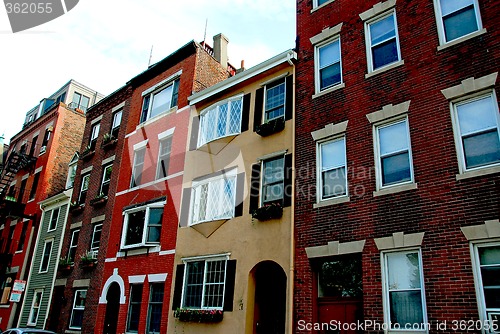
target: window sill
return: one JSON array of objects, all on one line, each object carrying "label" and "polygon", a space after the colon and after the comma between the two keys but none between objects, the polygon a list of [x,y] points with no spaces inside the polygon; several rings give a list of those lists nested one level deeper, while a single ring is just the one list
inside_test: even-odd
[{"label": "window sill", "polygon": [[409,184],[397,185],[390,187],[378,190],[373,192],[373,196],[375,197],[392,194],[401,192],[405,191],[414,190],[418,188],[417,183],[411,183]]},{"label": "window sill", "polygon": [[365,79],[367,79],[380,73],[382,73],[390,70],[400,66],[404,65],[404,60],[400,60],[400,61],[393,63],[392,63],[381,68],[375,70],[369,73],[365,74]]},{"label": "window sill", "polygon": [[117,258],[120,257],[132,256],[137,255],[141,255],[153,253],[159,253],[160,249],[160,245],[152,245],[150,246],[140,246],[123,249],[117,253]]},{"label": "window sill", "polygon": [[319,97],[337,90],[341,89],[345,87],[345,83],[341,83],[333,87],[325,89],[325,90],[318,92],[313,95],[312,94],[312,99],[318,98]]},{"label": "window sill", "polygon": [[0,309],[6,309],[10,308],[10,304],[2,304],[4,305],[0,305]]},{"label": "window sill", "polygon": [[314,204],[313,207],[315,209],[329,206],[334,205],[350,202],[350,197],[348,196],[341,196],[343,197],[338,197],[320,201],[320,202]]},{"label": "window sill", "polygon": [[463,36],[459,38],[446,43],[438,46],[437,50],[440,51],[461,43],[465,41],[476,37],[487,33],[487,30],[483,28],[483,29],[480,30],[470,34]]},{"label": "window sill", "polygon": [[81,334],[81,330],[73,330],[69,329],[71,330],[65,330],[65,332],[63,333],[68,334]]},{"label": "window sill", "polygon": [[500,173],[500,166],[498,165],[496,166],[484,167],[480,169],[465,171],[461,174],[457,174],[456,176],[456,180],[458,181],[471,178],[483,176],[496,173]]},{"label": "window sill", "polygon": [[310,13],[314,13],[315,11],[319,10],[329,4],[335,1],[336,0],[332,0],[328,1],[324,3],[319,6],[315,7],[312,9],[311,9]]}]

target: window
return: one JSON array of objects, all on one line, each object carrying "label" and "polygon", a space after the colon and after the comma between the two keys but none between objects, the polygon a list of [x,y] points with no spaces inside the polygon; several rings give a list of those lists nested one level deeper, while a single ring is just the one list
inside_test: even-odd
[{"label": "window", "polygon": [[49,222],[48,231],[49,232],[55,230],[57,227],[57,222],[59,217],[60,209],[61,208],[57,208],[51,211],[51,217]]},{"label": "window", "polygon": [[338,37],[337,39],[315,47],[316,82],[316,91],[322,91],[339,84],[342,82],[341,67],[341,57],[340,40]]},{"label": "window", "polygon": [[480,15],[477,0],[435,0],[436,11],[438,16],[438,29],[440,33],[440,37],[441,45],[477,31],[482,28]]},{"label": "window", "polygon": [[162,309],[164,293],[164,283],[151,283],[150,286],[150,294],[148,308],[148,312],[147,333],[160,333],[160,328],[162,313]]},{"label": "window", "polygon": [[202,111],[200,117],[200,121],[198,141],[198,147],[210,142],[227,136],[236,135],[241,132],[242,106],[243,96],[238,96],[233,98],[220,102]]},{"label": "window", "polygon": [[8,275],[4,275],[1,287],[1,295],[0,304],[4,305],[9,303],[10,294],[12,289],[16,274],[14,274],[16,273]]},{"label": "window", "polygon": [[413,181],[412,159],[411,154],[409,132],[407,118],[394,123],[381,125],[376,127],[376,133],[378,149],[377,170],[377,175],[379,179],[379,185],[382,187]]},{"label": "window", "polygon": [[279,201],[280,203],[283,198],[284,192],[284,177],[285,173],[284,168],[284,155],[276,158],[270,159],[263,161],[262,166],[262,189],[261,191],[262,205],[273,203]]},{"label": "window", "polygon": [[474,262],[475,266],[474,270],[476,281],[479,303],[480,316],[484,323],[488,320],[490,325],[495,323],[495,319],[498,326],[500,318],[500,243],[491,243],[489,244],[484,244],[474,245]]},{"label": "window", "polygon": [[391,14],[375,20],[366,24],[367,44],[369,73],[382,67],[401,60],[396,20],[396,16],[393,11]]},{"label": "window", "polygon": [[24,245],[26,240],[26,236],[29,223],[29,221],[24,221],[23,220],[21,233],[18,244],[17,251],[21,251],[24,249]]},{"label": "window", "polygon": [[331,0],[314,0],[314,7],[318,7],[330,1],[333,1]]},{"label": "window", "polygon": [[100,243],[102,231],[102,224],[96,224],[93,229],[92,239],[91,242],[90,249],[93,253],[94,251],[94,256],[96,255],[98,250],[100,246]]},{"label": "window", "polygon": [[122,248],[128,248],[152,245],[158,245],[160,241],[163,216],[163,209],[165,202],[158,202],[146,207],[139,208],[135,208],[125,212],[124,228],[122,240]]},{"label": "window", "polygon": [[193,196],[191,225],[211,221],[222,219],[229,219],[234,217],[235,207],[236,181],[236,175],[235,171],[233,172],[201,181],[197,183],[193,182],[192,196]]},{"label": "window", "polygon": [[87,194],[90,178],[90,174],[87,174],[82,177],[82,179],[81,188],[78,201],[79,204],[85,204],[85,202]]},{"label": "window", "polygon": [[[29,200],[34,200],[36,195],[36,193],[38,186],[40,175],[40,173],[35,173],[33,181],[29,196]],[[75,166],[76,168],[76,165]]]},{"label": "window", "polygon": [[40,151],[40,153],[42,153],[46,151],[46,147],[48,144],[50,137],[50,135],[51,131],[47,128],[45,131],[42,143],[42,147]]},{"label": "window", "polygon": [[45,242],[42,257],[40,266],[39,271],[41,273],[46,273],[48,270],[51,254],[53,242],[53,240],[48,240],[46,241]]},{"label": "window", "polygon": [[66,95],[66,92],[63,93],[56,98],[56,104],[60,104],[58,103],[62,102],[64,103]]},{"label": "window", "polygon": [[169,84],[151,92],[144,94],[142,111],[140,123],[142,123],[164,112],[169,110],[177,105],[179,84],[179,79],[169,83]]},{"label": "window", "polygon": [[347,195],[347,174],[346,151],[345,137],[344,137],[330,141],[321,143],[318,144],[318,161],[319,159],[318,168],[318,181],[320,197],[319,200],[323,200],[335,197]]},{"label": "window", "polygon": [[32,304],[27,324],[33,326],[37,324],[38,317],[43,295],[43,290],[35,290],[34,293]]},{"label": "window", "polygon": [[135,151],[134,158],[134,162],[133,166],[132,173],[130,188],[136,187],[137,186],[141,184],[142,175],[146,150],[146,148],[144,147],[140,149]]},{"label": "window", "polygon": [[69,328],[72,329],[81,329],[83,321],[83,315],[85,307],[85,303],[87,294],[87,290],[76,290],[74,299],[73,303],[71,316]]},{"label": "window", "polygon": [[112,125],[111,129],[111,133],[112,137],[117,138],[118,138],[118,135],[120,127],[122,116],[122,110],[119,110],[114,113],[113,114]]},{"label": "window", "polygon": [[224,305],[224,292],[226,276],[226,259],[216,258],[211,259],[186,262],[182,303],[182,307],[186,308],[205,309],[222,309]]},{"label": "window", "polygon": [[80,230],[81,229],[76,229],[72,231],[71,235],[71,239],[69,247],[68,255],[68,259],[72,261],[74,261],[76,256],[78,241]]},{"label": "window", "polygon": [[425,328],[426,318],[422,268],[420,250],[389,253],[383,254],[383,259],[384,309],[385,321],[392,327],[389,329],[416,328]]},{"label": "window", "polygon": [[[340,255],[318,261],[320,263],[314,264],[317,268],[318,290],[318,298],[328,297],[345,298],[361,298],[363,293],[362,286],[362,268],[361,253],[353,253],[355,254]],[[327,302],[323,300],[319,304],[324,304]]]},{"label": "window", "polygon": [[66,189],[68,189],[72,188],[74,184],[74,180],[76,175],[77,165],[76,163],[71,163],[68,170],[68,176],[66,185]]},{"label": "window", "polygon": [[21,183],[19,190],[18,197],[18,202],[23,202],[24,193],[26,188],[27,182],[27,178],[26,178],[22,180]]},{"label": "window", "polygon": [[285,78],[284,78],[265,86],[265,108],[264,112],[265,118],[265,122],[284,116],[285,112],[285,95],[286,91],[285,82]]},{"label": "window", "polygon": [[500,163],[500,118],[498,108],[498,104],[494,95],[490,94],[459,102],[453,104],[453,109],[455,124],[457,146],[462,167],[466,170],[477,168]]},{"label": "window", "polygon": [[171,151],[172,143],[172,138],[171,136],[164,139],[160,140],[159,144],[159,148],[158,161],[157,168],[156,179],[160,179],[165,177],[168,175],[168,171]]},{"label": "window", "polygon": [[35,154],[35,150],[37,145],[38,137],[39,136],[34,136],[32,140],[32,141],[29,154],[30,156],[34,156]]},{"label": "window", "polygon": [[89,103],[90,99],[86,96],[79,93],[75,92],[73,96],[73,102],[71,107],[80,109],[86,112],[89,105]]},{"label": "window", "polygon": [[111,179],[112,169],[112,165],[108,165],[103,168],[103,173],[101,186],[100,190],[100,194],[107,196],[109,192],[110,183]]},{"label": "window", "polygon": [[130,286],[130,292],[129,307],[127,321],[127,332],[139,332],[139,324],[140,314],[142,299],[143,285],[139,284],[134,284]]},{"label": "window", "polygon": [[93,151],[95,150],[96,144],[100,129],[100,123],[97,123],[92,125],[91,132],[90,143],[89,141],[90,150]]}]

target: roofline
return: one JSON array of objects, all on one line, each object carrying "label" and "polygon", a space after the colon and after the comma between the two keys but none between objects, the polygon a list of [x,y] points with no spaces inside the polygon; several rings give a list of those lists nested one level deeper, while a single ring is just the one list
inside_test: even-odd
[{"label": "roofline", "polygon": [[247,70],[245,70],[227,79],[188,97],[188,101],[193,105],[219,93],[231,87],[267,71],[272,68],[277,66],[287,61],[291,65],[293,65],[292,60],[297,60],[297,54],[293,49],[289,49]]}]

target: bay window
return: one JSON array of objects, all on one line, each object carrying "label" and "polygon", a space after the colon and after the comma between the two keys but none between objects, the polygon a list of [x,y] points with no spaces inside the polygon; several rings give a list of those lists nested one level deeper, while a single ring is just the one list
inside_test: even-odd
[{"label": "bay window", "polygon": [[200,120],[198,142],[198,147],[217,139],[233,135],[238,135],[241,131],[242,110],[243,102],[243,96],[237,96],[218,103],[205,109],[200,116]]}]

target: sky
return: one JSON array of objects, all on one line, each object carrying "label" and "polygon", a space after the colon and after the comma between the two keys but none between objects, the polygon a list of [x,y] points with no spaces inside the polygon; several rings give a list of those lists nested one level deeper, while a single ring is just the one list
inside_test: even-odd
[{"label": "sky", "polygon": [[22,129],[26,113],[38,104],[40,100],[52,94],[71,79],[75,80],[107,96],[147,68],[152,47],[151,63],[159,61],[191,40],[203,41],[206,32],[206,44],[213,45],[212,36],[222,32],[229,40],[228,50],[229,62],[239,69],[241,60],[245,60],[245,68],[251,67],[295,46],[295,0],[178,0],[80,0],[78,4],[64,15],[44,24],[22,32],[12,33],[5,7],[0,5],[0,135],[4,135],[6,142]]}]

